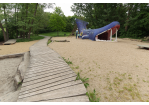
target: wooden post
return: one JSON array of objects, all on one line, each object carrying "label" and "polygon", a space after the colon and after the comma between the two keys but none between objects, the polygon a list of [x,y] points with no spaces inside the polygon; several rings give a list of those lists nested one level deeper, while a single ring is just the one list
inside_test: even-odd
[{"label": "wooden post", "polygon": [[116,30],[116,37],[115,41],[117,41],[117,27]]},{"label": "wooden post", "polygon": [[112,28],[111,31],[110,42],[112,39]]}]

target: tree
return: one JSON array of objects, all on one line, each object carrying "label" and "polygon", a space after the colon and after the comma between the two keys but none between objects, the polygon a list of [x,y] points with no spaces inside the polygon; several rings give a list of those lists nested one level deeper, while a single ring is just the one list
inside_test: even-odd
[{"label": "tree", "polygon": [[56,7],[54,12],[53,13],[50,17],[49,21],[50,25],[49,26],[53,31],[57,31],[57,35],[58,35],[58,31],[61,31],[65,29],[66,25],[64,18],[64,15],[60,7]]},{"label": "tree", "polygon": [[82,20],[89,22],[89,23],[88,27],[93,28],[100,28],[114,21],[119,21],[122,27],[125,23],[126,17],[126,10],[125,6],[121,3],[74,3],[71,8],[72,12],[76,13],[75,14],[75,15],[84,17],[84,19]]},{"label": "tree", "polygon": [[49,26],[53,31],[57,31],[57,35],[58,35],[58,31],[61,31],[65,28],[66,24],[62,18],[62,17],[55,13],[54,12],[51,16],[49,22],[50,20],[50,26]]},{"label": "tree", "polygon": [[[4,40],[6,41],[10,38],[18,38],[18,36],[25,38],[30,38],[30,33],[33,31],[37,33],[38,33],[37,30],[43,28],[45,24],[46,28],[48,23],[44,21],[48,21],[48,15],[45,14],[43,10],[48,7],[48,8],[52,8],[53,7],[53,3],[1,3],[0,6],[0,28],[2,29],[3,33]],[[38,13],[40,13],[44,15],[40,16],[40,15],[41,14],[35,15]],[[44,25],[41,23],[42,21],[44,24]],[[43,19],[43,20],[41,19],[42,17]]]}]

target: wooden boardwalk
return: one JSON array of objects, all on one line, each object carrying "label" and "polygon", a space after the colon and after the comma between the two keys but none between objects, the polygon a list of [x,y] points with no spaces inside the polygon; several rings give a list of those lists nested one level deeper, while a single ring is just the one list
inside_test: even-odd
[{"label": "wooden boardwalk", "polygon": [[140,49],[141,48],[145,48],[149,50],[149,45],[138,45]]},{"label": "wooden boardwalk", "polygon": [[16,43],[16,39],[9,39],[9,40],[2,44],[4,45],[8,45]]},{"label": "wooden boardwalk", "polygon": [[86,95],[86,89],[83,84],[81,80],[79,80],[75,81],[76,77],[76,73],[73,72],[73,71],[61,57],[61,56],[52,50],[48,47],[47,46],[47,42],[49,38],[50,37],[45,37],[45,38],[36,43],[32,46],[30,48],[30,64],[27,71],[26,72],[24,80],[20,91],[19,96],[17,101],[20,102],[89,102],[89,100],[87,96]]}]

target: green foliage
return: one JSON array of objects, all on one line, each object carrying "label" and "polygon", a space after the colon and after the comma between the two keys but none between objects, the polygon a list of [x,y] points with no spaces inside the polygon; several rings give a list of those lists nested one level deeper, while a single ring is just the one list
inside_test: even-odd
[{"label": "green foliage", "polygon": [[67,59],[64,58],[66,57],[62,57],[64,60],[68,65],[72,64],[71,60],[70,62],[68,57],[68,61]]},{"label": "green foliage", "polygon": [[85,77],[83,78],[80,77],[80,73],[78,71],[77,75],[76,80],[81,80],[83,82],[85,87],[87,88],[89,85],[88,83],[85,83],[90,79]]},{"label": "green foliage", "polygon": [[99,98],[96,97],[96,93],[95,88],[93,92],[87,92],[86,94],[89,98],[90,102],[99,102]]},{"label": "green foliage", "polygon": [[18,82],[18,85],[22,85],[22,82]]},{"label": "green foliage", "polygon": [[[51,14],[49,21],[50,24],[49,27],[50,28],[54,31],[58,31],[56,32],[64,30],[66,26],[66,25],[65,21],[63,17],[64,17],[62,10],[58,7],[56,7],[54,12],[55,13]],[[58,36],[58,33],[57,34]]]},{"label": "green foliage", "polygon": [[31,36],[30,39],[25,38],[27,39],[17,39],[17,42],[27,42],[37,40],[43,39],[45,37],[41,36]]},{"label": "green foliage", "polygon": [[[90,98],[88,99],[92,102],[99,102],[99,98],[96,98],[96,93],[95,88],[93,92],[87,92],[86,95]],[[84,85],[86,88],[90,85],[86,82],[90,79],[85,77],[83,78],[80,77],[80,73],[78,71],[77,75],[76,80],[81,80],[84,84]]]},{"label": "green foliage", "polygon": [[[41,33],[41,35],[49,36],[56,37],[57,36],[57,32],[50,32],[48,33]],[[59,37],[65,37],[64,34],[67,36],[68,36],[72,33],[70,32],[59,32]]]},{"label": "green foliage", "polygon": [[139,39],[144,37],[145,36],[149,36],[149,20],[148,22],[149,16],[149,12],[148,14],[149,8],[148,3],[74,3],[71,8],[72,12],[73,12],[78,16],[82,16],[86,18],[82,19],[89,22],[89,23],[88,27],[93,28],[100,28],[114,21],[118,21],[120,24],[120,28],[118,32],[118,37],[124,38],[125,37]]},{"label": "green foliage", "polygon": [[47,45],[53,41],[49,40],[48,40]]},{"label": "green foliage", "polygon": [[20,33],[20,37],[26,38],[27,36],[29,39],[29,34],[30,32],[38,34],[40,30],[46,27],[48,27],[49,23],[48,22],[48,14],[44,12],[44,9],[48,7],[49,8],[51,8],[53,5],[53,3],[20,3],[1,3],[0,6],[0,20],[3,25],[1,26],[5,29],[6,28],[4,36],[6,37],[7,36],[10,38],[17,38]]}]

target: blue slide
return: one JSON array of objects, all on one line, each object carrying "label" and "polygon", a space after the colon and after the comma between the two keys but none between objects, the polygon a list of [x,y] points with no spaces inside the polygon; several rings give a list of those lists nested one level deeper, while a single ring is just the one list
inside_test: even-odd
[{"label": "blue slide", "polygon": [[81,33],[83,33],[82,36],[78,37],[84,39],[89,39],[95,41],[96,39],[95,38],[102,40],[109,40],[110,39],[111,31],[112,29],[112,34],[113,36],[116,32],[116,29],[117,31],[120,27],[120,23],[117,21],[115,21],[101,28],[95,29],[87,29],[86,26],[87,25],[90,23],[83,21],[79,19],[76,19],[76,23],[78,28],[79,33],[83,32]]}]

